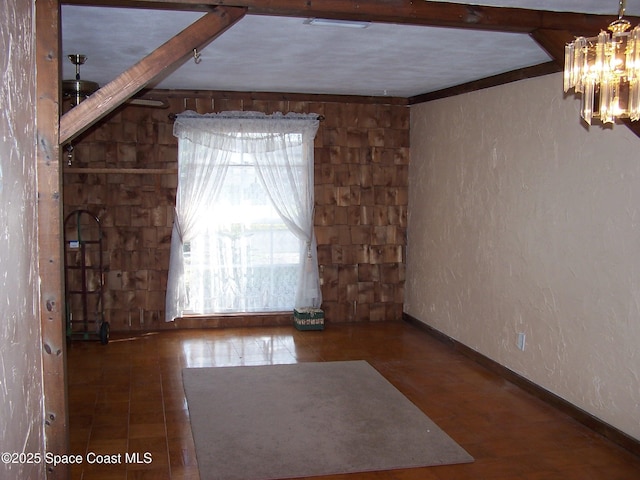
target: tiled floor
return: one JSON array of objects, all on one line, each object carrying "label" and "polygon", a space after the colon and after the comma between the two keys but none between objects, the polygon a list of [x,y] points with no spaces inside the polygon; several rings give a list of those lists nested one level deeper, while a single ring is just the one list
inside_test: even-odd
[{"label": "tiled floor", "polygon": [[[88,452],[107,455],[96,460],[112,460],[112,464],[83,464],[72,469],[72,480],[199,479],[195,453],[181,378],[181,368],[366,359],[476,459],[470,464],[321,477],[315,480],[499,480],[589,480],[640,479],[640,459],[613,444],[435,340],[414,326],[403,323],[376,323],[351,325],[329,325],[324,332],[298,332],[292,327],[264,327],[229,329],[171,331],[134,336],[113,336],[107,347],[94,342],[72,342],[68,354],[71,453],[87,456]],[[140,454],[139,463],[135,463],[132,454]]]}]

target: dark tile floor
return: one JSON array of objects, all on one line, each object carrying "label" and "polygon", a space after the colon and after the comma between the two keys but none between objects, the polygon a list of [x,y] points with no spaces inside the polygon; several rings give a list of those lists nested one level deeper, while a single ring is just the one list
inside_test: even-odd
[{"label": "dark tile floor", "polygon": [[[116,460],[115,464],[84,464],[72,468],[72,480],[200,479],[180,371],[185,367],[231,366],[360,359],[367,360],[475,458],[475,463],[469,464],[320,477],[314,480],[487,480],[589,480],[640,479],[640,459],[589,430],[573,420],[434,339],[416,327],[403,322],[344,325],[329,324],[324,332],[300,332],[291,327],[265,327],[169,331],[136,335],[114,335],[105,347],[96,342],[72,342],[68,351],[69,400],[71,453],[107,455],[103,460]],[[139,463],[125,462],[124,454],[141,454]],[[112,456],[121,453],[121,464]]]}]

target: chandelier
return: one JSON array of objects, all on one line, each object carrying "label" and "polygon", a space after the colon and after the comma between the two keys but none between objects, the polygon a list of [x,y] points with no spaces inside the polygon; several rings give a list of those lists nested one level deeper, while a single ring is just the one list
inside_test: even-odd
[{"label": "chandelier", "polygon": [[590,126],[593,118],[598,119],[604,124],[613,123],[618,118],[628,118],[632,121],[640,120],[640,25],[628,31],[631,25],[629,21],[622,18],[625,10],[625,0],[620,0],[618,19],[610,24],[607,31],[601,31],[598,36],[589,38],[579,37],[565,46],[564,91],[566,92],[573,88],[576,95],[581,94],[581,116]]}]

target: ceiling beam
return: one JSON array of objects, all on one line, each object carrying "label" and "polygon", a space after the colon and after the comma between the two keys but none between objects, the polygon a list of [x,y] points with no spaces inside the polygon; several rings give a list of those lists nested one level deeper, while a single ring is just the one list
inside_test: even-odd
[{"label": "ceiling beam", "polygon": [[561,30],[539,29],[532,32],[530,35],[552,58],[559,66],[564,66],[564,61],[565,45],[570,42],[575,38],[570,32]]},{"label": "ceiling beam", "polygon": [[[608,16],[576,13],[501,7],[495,7],[431,1],[393,0],[362,0],[358,1],[346,0],[61,0],[64,4],[83,5],[205,11],[216,6],[234,6],[247,8],[248,14],[300,17],[316,17],[352,20],[365,20],[374,22],[489,30],[497,31],[530,33],[539,29],[564,30],[576,35],[594,36],[618,16]],[[625,17],[633,23],[640,23],[640,19],[633,17]]]},{"label": "ceiling beam", "polygon": [[547,75],[560,71],[561,67],[557,65],[554,60],[549,62],[504,73],[488,77],[462,84],[440,90],[410,97],[407,100],[407,104],[412,105],[454,96],[506,84],[525,79]]},{"label": "ceiling beam", "polygon": [[[575,36],[594,36],[618,16],[500,7],[495,7],[434,1],[392,0],[362,0],[355,2],[351,0],[59,0],[63,4],[75,5],[197,11],[208,11],[222,7],[241,7],[249,14],[297,17],[315,17],[350,20],[363,20],[385,23],[527,33],[543,48],[548,52],[558,66],[563,66],[564,45],[573,40]],[[497,76],[434,93],[443,96],[449,96],[456,89],[482,88],[494,81],[505,83],[512,80],[513,72]],[[549,63],[539,67],[532,67],[517,74],[519,78],[541,75],[554,69]],[[82,132],[70,134],[63,128],[66,115],[61,118],[61,144],[65,141],[63,135],[69,138]],[[624,122],[640,137],[640,127],[630,122]],[[625,16],[633,24],[640,24],[640,18]],[[109,84],[70,112],[76,110],[111,84]],[[408,100],[409,105],[419,100],[425,101],[421,95]],[[135,94],[142,86],[127,96]]]},{"label": "ceiling beam", "polygon": [[77,136],[143,88],[152,80],[176,67],[182,61],[193,54],[194,49],[199,49],[208,44],[244,16],[246,8],[217,7],[209,13],[198,20],[124,72],[115,79],[101,88],[81,103],[63,115],[60,120],[59,139],[59,144],[64,144]]}]

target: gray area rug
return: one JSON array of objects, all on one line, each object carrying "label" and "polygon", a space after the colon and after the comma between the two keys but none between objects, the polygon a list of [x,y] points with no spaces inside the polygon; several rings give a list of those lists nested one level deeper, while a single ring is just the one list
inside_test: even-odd
[{"label": "gray area rug", "polygon": [[241,367],[191,368],[182,371],[201,480],[262,480],[383,470],[472,462],[473,458],[458,445],[366,361],[348,361]]}]

